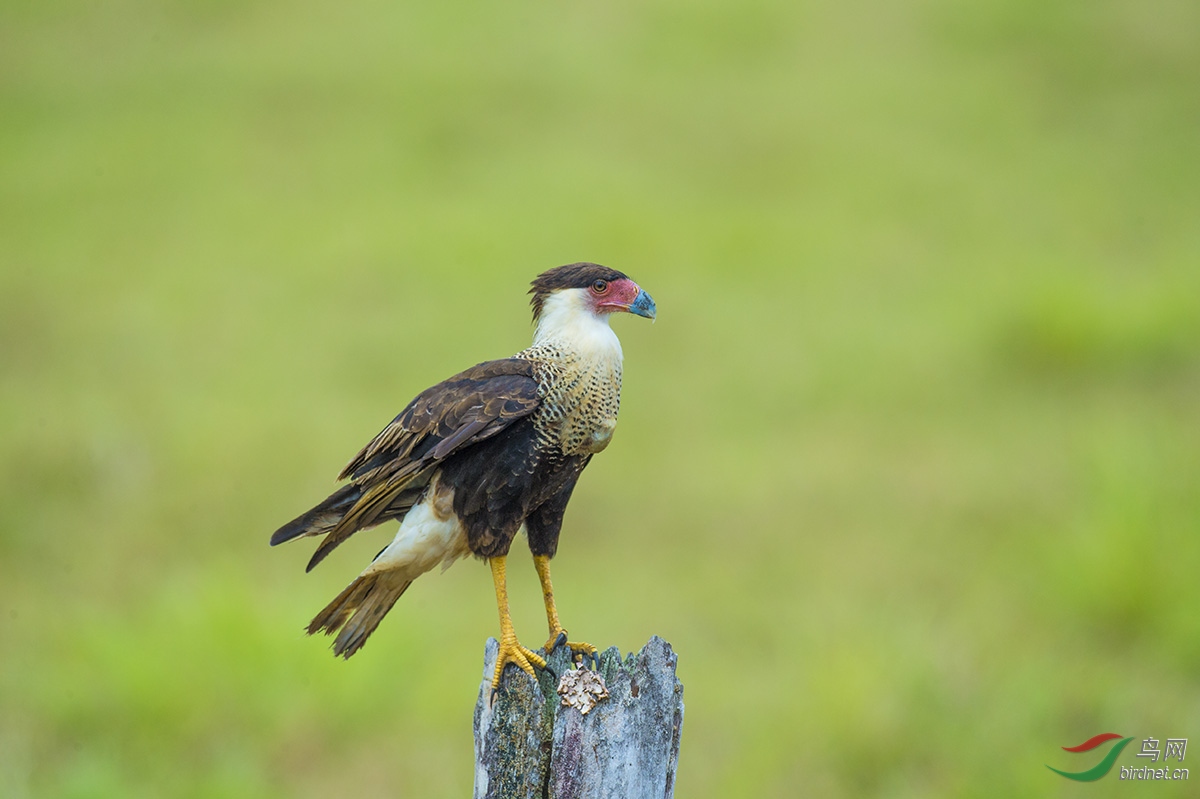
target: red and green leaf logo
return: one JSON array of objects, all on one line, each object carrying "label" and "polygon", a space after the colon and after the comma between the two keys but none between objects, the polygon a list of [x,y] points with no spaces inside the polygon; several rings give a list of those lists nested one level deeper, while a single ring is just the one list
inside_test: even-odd
[{"label": "red and green leaf logo", "polygon": [[1109,732],[1097,735],[1076,746],[1070,747],[1061,747],[1066,751],[1074,753],[1089,752],[1111,741],[1120,739],[1094,767],[1081,772],[1069,772],[1046,766],[1053,771],[1068,779],[1082,782],[1095,781],[1105,776],[1111,769],[1121,752],[1134,738],[1124,737],[1118,734]]}]

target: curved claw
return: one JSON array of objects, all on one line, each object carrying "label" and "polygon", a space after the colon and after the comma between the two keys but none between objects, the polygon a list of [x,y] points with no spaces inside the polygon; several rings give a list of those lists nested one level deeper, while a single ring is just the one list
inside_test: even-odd
[{"label": "curved claw", "polygon": [[599,662],[599,657],[596,648],[590,644],[582,642],[568,642],[565,644],[571,651],[571,662],[581,668],[588,668],[589,662],[598,666]]},{"label": "curved claw", "polygon": [[551,630],[551,638],[547,640],[545,647],[547,657],[563,645],[570,649],[570,659],[572,664],[585,666],[590,657],[598,665],[599,661],[596,646],[583,642],[573,642],[568,640],[568,635],[565,629],[555,624]]}]

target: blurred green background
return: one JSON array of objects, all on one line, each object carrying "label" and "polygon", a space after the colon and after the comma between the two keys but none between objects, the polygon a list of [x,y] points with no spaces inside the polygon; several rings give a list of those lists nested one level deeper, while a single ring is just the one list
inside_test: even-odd
[{"label": "blurred green background", "polygon": [[[269,550],[268,534],[330,491],[338,468],[419,390],[477,361],[508,355],[529,343],[526,282],[548,266],[589,259],[625,270],[656,297],[660,320],[616,319],[626,354],[624,409],[615,444],[590,467],[571,506],[554,572],[563,619],[575,637],[629,651],[659,633],[677,647],[687,706],[677,796],[984,797],[1126,795],[1115,773],[1093,786],[1067,782],[1044,767],[1082,770],[1097,760],[1060,751],[1097,733],[1200,738],[1200,15],[1192,0],[1063,1],[506,3],[9,2],[0,18],[0,796],[168,797],[468,796],[472,779],[471,721],[486,638],[497,630],[490,575],[474,561],[419,581],[354,661],[340,662],[301,629],[391,535],[391,527],[362,534],[307,576],[308,542]],[[536,646],[545,634],[533,567],[517,559],[510,570],[517,632]]]}]

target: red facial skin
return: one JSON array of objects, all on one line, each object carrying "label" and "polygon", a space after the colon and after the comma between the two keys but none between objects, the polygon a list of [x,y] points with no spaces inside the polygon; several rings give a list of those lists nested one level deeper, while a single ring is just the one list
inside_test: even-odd
[{"label": "red facial skin", "polygon": [[622,278],[615,281],[607,282],[602,290],[598,290],[599,286],[595,283],[588,288],[588,294],[597,313],[627,312],[641,291],[640,287],[633,281],[627,278]]}]

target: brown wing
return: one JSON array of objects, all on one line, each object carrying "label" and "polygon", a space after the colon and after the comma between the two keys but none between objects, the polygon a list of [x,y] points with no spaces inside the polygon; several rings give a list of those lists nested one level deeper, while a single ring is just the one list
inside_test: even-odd
[{"label": "brown wing", "polygon": [[438,463],[472,445],[489,438],[534,412],[540,403],[532,362],[514,358],[481,363],[422,392],[385,428],[353,458],[338,476],[363,489],[359,498],[331,530],[313,555],[309,570],[355,531],[374,525],[404,491],[422,483]]}]

